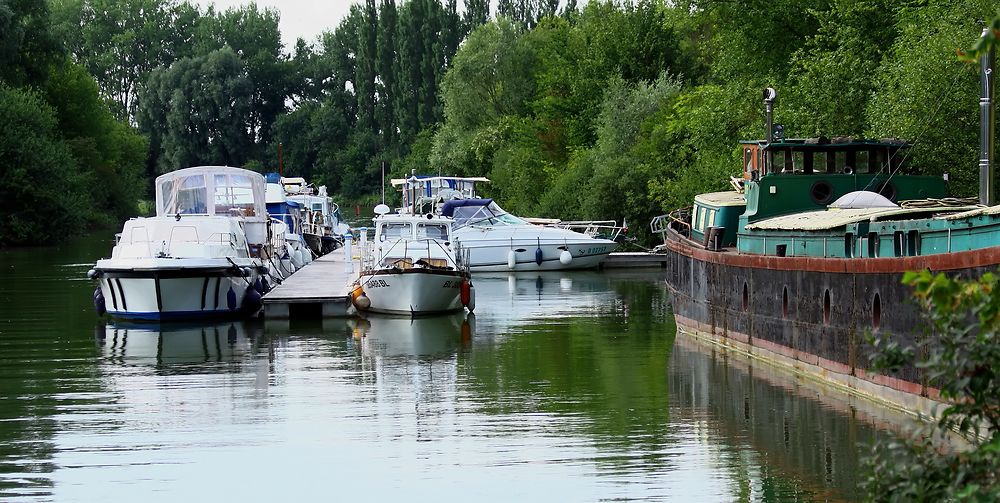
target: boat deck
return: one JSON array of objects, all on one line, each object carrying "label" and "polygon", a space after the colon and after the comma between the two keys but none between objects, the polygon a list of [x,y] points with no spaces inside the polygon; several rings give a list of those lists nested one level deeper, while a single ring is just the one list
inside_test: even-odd
[{"label": "boat deck", "polygon": [[336,250],[313,261],[297,271],[279,285],[263,296],[264,318],[337,317],[347,316],[350,306],[349,287],[358,276],[359,264],[355,262],[353,266],[353,272],[346,272],[347,263],[343,250]]}]

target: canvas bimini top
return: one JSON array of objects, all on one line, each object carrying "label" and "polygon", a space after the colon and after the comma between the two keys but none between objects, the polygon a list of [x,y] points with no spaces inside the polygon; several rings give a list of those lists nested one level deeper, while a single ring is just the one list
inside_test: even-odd
[{"label": "canvas bimini top", "polygon": [[225,166],[202,166],[177,170],[157,177],[155,181],[157,216],[189,215],[232,216],[239,214],[246,217],[266,217],[265,196],[265,179],[261,174],[244,169]]}]

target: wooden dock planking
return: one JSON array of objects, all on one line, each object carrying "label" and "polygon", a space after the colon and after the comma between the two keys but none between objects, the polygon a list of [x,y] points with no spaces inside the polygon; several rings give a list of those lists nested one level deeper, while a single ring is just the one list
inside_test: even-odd
[{"label": "wooden dock planking", "polygon": [[355,261],[353,273],[345,272],[346,261],[343,250],[336,250],[315,260],[297,271],[279,285],[263,296],[264,314],[266,318],[289,318],[292,311],[307,311],[323,317],[347,317],[350,306],[349,287],[358,276],[359,264]]}]

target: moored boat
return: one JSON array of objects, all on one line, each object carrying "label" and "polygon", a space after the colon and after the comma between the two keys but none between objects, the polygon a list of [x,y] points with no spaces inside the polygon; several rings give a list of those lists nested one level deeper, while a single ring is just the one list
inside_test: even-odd
[{"label": "moored boat", "polygon": [[467,252],[453,249],[450,219],[432,215],[390,214],[388,206],[380,205],[376,210],[374,241],[361,241],[361,271],[351,295],[354,306],[360,311],[393,314],[419,315],[459,311],[466,307],[471,311],[475,308],[474,292],[467,262]]},{"label": "moored boat", "polygon": [[925,269],[973,278],[1000,265],[1000,209],[994,195],[991,71],[984,64],[982,111],[983,122],[980,200],[949,199],[947,178],[909,174],[904,162],[907,143],[896,140],[832,139],[786,139],[774,136],[771,118],[776,93],[771,89],[765,92],[766,140],[742,143],[743,178],[733,180],[734,190],[695,196],[694,206],[655,218],[651,230],[663,234],[665,251],[670,257],[667,280],[678,327],[684,331],[762,358],[869,397],[913,411],[929,412],[938,390],[919,369],[911,367],[889,376],[872,371],[869,364],[873,349],[865,343],[866,333],[889,334],[903,345],[915,346],[924,328],[919,309],[901,278],[906,271]]},{"label": "moored boat", "polygon": [[288,199],[300,204],[304,213],[302,221],[302,235],[306,243],[316,256],[321,256],[334,250],[343,245],[343,236],[348,230],[348,226],[342,222],[338,205],[329,197],[325,186],[316,187],[307,183],[302,177],[282,177],[281,181]]},{"label": "moored boat", "polygon": [[162,175],[156,179],[156,217],[130,219],[125,223],[109,258],[99,260],[88,275],[100,283],[95,295],[95,306],[99,313],[127,319],[154,320],[251,316],[259,310],[261,294],[267,289],[267,269],[262,258],[268,253],[267,215],[264,203],[264,178],[251,171],[230,167],[209,166],[183,169]]},{"label": "moored boat", "polygon": [[[474,184],[490,182],[486,177],[413,177],[405,179],[396,179],[391,182],[402,190],[404,211],[439,214],[454,219],[454,238],[470,254],[470,266],[473,271],[523,271],[585,269],[597,267],[619,245],[615,240],[622,228],[611,222],[568,222],[552,221],[550,225],[536,225],[505,211],[492,199],[478,198]],[[573,231],[589,229],[589,233]]]}]

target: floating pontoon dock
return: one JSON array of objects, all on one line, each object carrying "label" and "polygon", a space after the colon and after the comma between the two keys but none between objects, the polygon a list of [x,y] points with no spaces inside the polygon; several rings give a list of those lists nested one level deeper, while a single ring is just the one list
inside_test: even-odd
[{"label": "floating pontoon dock", "polygon": [[334,317],[347,317],[350,306],[350,286],[358,276],[359,263],[353,263],[353,272],[347,272],[347,263],[343,250],[337,250],[321,257],[306,265],[263,296],[264,314],[265,318]]},{"label": "floating pontoon dock", "polygon": [[599,269],[637,268],[665,268],[667,263],[667,255],[647,252],[613,252],[606,257],[601,263]]}]

